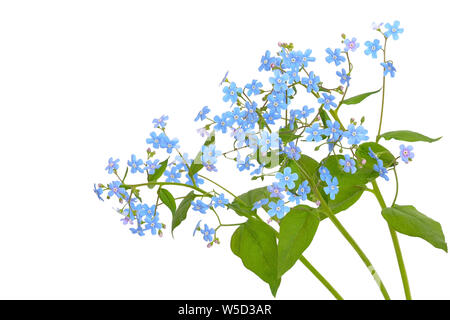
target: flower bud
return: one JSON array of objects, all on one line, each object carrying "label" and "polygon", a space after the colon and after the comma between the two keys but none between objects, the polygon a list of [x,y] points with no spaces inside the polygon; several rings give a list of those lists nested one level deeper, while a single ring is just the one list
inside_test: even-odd
[{"label": "flower bud", "polygon": [[365,161],[367,160],[363,158],[361,162],[364,166],[365,165],[367,161]]},{"label": "flower bud", "polygon": [[269,224],[273,221],[270,217],[268,220],[267,220],[268,225]]},{"label": "flower bud", "polygon": [[160,230],[158,230],[158,233],[159,237],[163,237],[163,232]]},{"label": "flower bud", "polygon": [[317,206],[319,207],[321,203],[320,200],[317,200],[316,203]]},{"label": "flower bud", "polygon": [[151,153],[151,151],[152,151],[150,147],[147,149],[147,153]]},{"label": "flower bud", "polygon": [[212,247],[212,243],[208,243],[207,246],[207,248],[211,248]]}]

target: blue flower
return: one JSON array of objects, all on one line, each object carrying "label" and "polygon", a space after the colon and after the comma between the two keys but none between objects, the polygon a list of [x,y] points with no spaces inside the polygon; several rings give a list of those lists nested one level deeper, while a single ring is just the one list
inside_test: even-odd
[{"label": "blue flower", "polygon": [[246,107],[247,111],[246,117],[248,121],[252,122],[256,122],[258,119],[258,115],[256,111],[257,105],[256,101],[251,103],[247,102],[245,104],[245,109]]},{"label": "blue flower", "polygon": [[384,68],[384,76],[388,75],[389,73],[392,79],[395,75],[396,69],[393,65],[393,63],[389,61],[390,62],[384,63],[380,63]]},{"label": "blue flower", "polygon": [[285,188],[286,187],[289,189],[293,189],[295,186],[295,181],[298,180],[298,174],[296,173],[291,173],[292,169],[290,167],[286,167],[283,172],[284,173],[278,172],[276,173],[275,177],[279,180],[278,184],[281,188]]},{"label": "blue flower", "polygon": [[349,155],[345,155],[345,159],[341,159],[339,160],[339,164],[343,166],[344,168],[343,167],[344,172],[349,173],[350,171],[353,175],[356,171],[356,163],[354,159],[350,158],[350,156]]},{"label": "blue flower", "polygon": [[179,178],[181,177],[181,173],[179,173],[177,168],[176,167],[172,167],[170,170],[166,170],[164,173],[164,174],[167,178],[166,177],[166,182],[180,183],[180,182]]},{"label": "blue flower", "polygon": [[413,148],[413,146],[409,145],[406,148],[403,144],[401,145],[400,146],[400,156],[403,162],[407,163],[414,158],[414,153],[412,152]]},{"label": "blue flower", "polygon": [[335,121],[333,124],[331,120],[327,120],[326,123],[328,129],[332,139],[332,141],[338,141],[338,139],[342,136],[343,132],[340,128],[340,126],[339,122]]},{"label": "blue flower", "polygon": [[329,178],[331,178],[331,175],[329,171],[325,166],[321,166],[319,169],[320,178],[322,181],[326,181]]},{"label": "blue flower", "polygon": [[164,115],[159,118],[153,119],[153,123],[155,128],[161,127],[159,128],[165,128],[166,124],[166,122],[164,121],[168,120],[169,117],[165,115]]},{"label": "blue flower", "polygon": [[313,90],[317,92],[319,91],[318,83],[320,82],[320,78],[319,76],[315,76],[313,71],[312,70],[309,74],[309,77],[303,77],[301,81],[302,84],[307,86],[307,92],[309,93]]},{"label": "blue flower", "polygon": [[270,112],[268,113],[264,113],[263,116],[267,124],[275,125],[275,120],[277,120],[281,118],[281,114],[280,113],[275,111],[276,110],[270,110]]},{"label": "blue flower", "polygon": [[300,205],[301,198],[302,197],[300,197],[295,194],[288,191],[286,193],[288,196],[288,201],[294,203],[298,205],[299,203]]},{"label": "blue flower", "polygon": [[198,211],[203,214],[206,214],[208,209],[209,209],[209,206],[202,201],[200,200],[195,200],[197,201],[192,201],[191,204],[194,211]]},{"label": "blue flower", "polygon": [[327,185],[324,189],[325,193],[330,196],[330,199],[333,200],[335,199],[335,196],[339,191],[338,181],[336,177],[331,178],[331,176],[329,177],[327,177],[326,181]]},{"label": "blue flower", "polygon": [[206,146],[202,146],[202,162],[211,164],[215,164],[217,161],[217,157],[221,155],[222,154],[221,151],[214,149],[217,147],[213,144]]},{"label": "blue flower", "polygon": [[273,183],[273,184],[268,186],[267,189],[270,194],[270,197],[274,198],[279,197],[277,198],[283,199],[284,197],[285,196],[281,193],[284,191],[284,188],[281,188],[277,183]]},{"label": "blue flower", "polygon": [[310,108],[306,105],[305,105],[300,112],[301,116],[305,119],[311,114],[316,110],[314,108]]},{"label": "blue flower", "polygon": [[196,232],[199,231],[200,231],[200,224],[202,220],[199,220],[196,225],[196,227],[195,227],[193,232],[193,236],[195,236]]},{"label": "blue flower", "polygon": [[302,51],[298,51],[298,58],[300,59],[301,65],[302,66],[306,68],[307,67],[309,62],[313,62],[316,60],[315,57],[310,57],[312,50],[311,49],[307,49],[303,55]]},{"label": "blue flower", "polygon": [[252,83],[247,84],[245,87],[245,88],[249,90],[247,92],[248,96],[255,95],[261,94],[260,93],[260,89],[263,85],[262,83],[256,80],[253,80]]},{"label": "blue flower", "polygon": [[160,133],[159,135],[154,132],[151,132],[150,134],[150,138],[147,138],[146,141],[147,144],[151,144],[154,146],[152,147],[156,149],[160,148],[162,143],[166,143],[164,142],[168,139],[167,138],[164,133]]},{"label": "blue flower", "polygon": [[165,148],[167,152],[168,153],[172,153],[173,149],[175,149],[179,148],[178,142],[180,141],[176,138],[175,138],[171,140],[168,137],[161,142],[161,148]]},{"label": "blue flower", "polygon": [[341,63],[346,61],[345,56],[344,58],[341,54],[341,49],[338,48],[333,51],[331,48],[327,48],[326,51],[328,54],[328,56],[326,58],[326,62],[330,63],[334,62],[336,66],[340,65]]},{"label": "blue flower", "polygon": [[351,78],[348,74],[347,74],[345,69],[341,69],[343,70],[341,72],[337,71],[336,74],[336,75],[340,77],[340,83],[344,85],[344,84],[348,84],[346,85],[349,86],[349,82]]},{"label": "blue flower", "polygon": [[113,159],[111,156],[108,161],[108,164],[106,168],[104,169],[108,171],[108,174],[111,174],[115,171],[113,170],[118,170],[119,167],[118,162],[121,160],[119,159],[113,160]]},{"label": "blue flower", "polygon": [[287,73],[289,77],[288,82],[290,84],[300,82],[300,80],[299,69],[297,68],[295,69],[293,69],[286,72],[286,75]]},{"label": "blue flower", "polygon": [[393,25],[392,25],[388,23],[385,24],[385,28],[388,30],[383,34],[388,38],[392,35],[392,36],[394,40],[398,40],[400,32],[401,33],[403,33],[404,29],[403,28],[399,28],[400,22],[398,21],[394,21]]},{"label": "blue flower", "polygon": [[306,201],[307,197],[311,190],[310,186],[308,185],[308,181],[306,180],[300,184],[297,192],[300,198],[304,201]]},{"label": "blue flower", "polygon": [[232,104],[233,104],[237,101],[238,97],[238,94],[242,93],[242,89],[237,87],[234,81],[228,87],[224,87],[223,89],[223,93],[225,93],[224,98],[223,96],[223,101],[226,102],[230,100],[231,100]]},{"label": "blue flower", "polygon": [[94,186],[94,191],[96,194],[99,200],[105,201],[104,200],[101,196],[103,192],[103,189],[99,187],[97,189],[97,185],[95,183]]},{"label": "blue flower", "polygon": [[286,73],[281,73],[281,71],[279,70],[275,70],[274,73],[274,77],[270,77],[269,79],[270,83],[272,83],[275,91],[283,91],[287,90],[287,83],[286,83],[289,79],[289,75]]},{"label": "blue flower", "polygon": [[274,149],[278,148],[279,144],[279,137],[277,133],[270,133],[266,131],[262,131],[261,134],[261,138],[258,142],[260,149],[261,152],[268,152],[271,148]]},{"label": "blue flower", "polygon": [[334,96],[330,94],[331,95],[325,94],[327,93],[322,93],[322,95],[323,97],[318,99],[318,102],[323,105],[326,110],[330,110],[330,107],[332,107],[336,108],[338,106],[332,101],[336,98]]},{"label": "blue flower", "polygon": [[320,123],[315,123],[310,127],[306,128],[305,132],[310,134],[306,137],[307,142],[308,141],[312,141],[319,142],[322,140],[322,135],[321,137],[322,131],[322,129],[320,129],[319,124]]},{"label": "blue flower", "polygon": [[213,228],[209,228],[207,224],[204,224],[204,229],[200,230],[203,235],[203,239],[208,242],[212,242],[213,240],[213,236],[215,233],[215,229]]},{"label": "blue flower", "polygon": [[136,227],[138,228],[130,228],[129,230],[134,234],[138,234],[140,236],[144,236],[145,234],[140,224]]},{"label": "blue flower", "polygon": [[145,226],[145,230],[150,230],[152,234],[152,235],[156,235],[161,228],[162,228],[162,224],[160,223],[159,222],[159,216],[160,215],[156,214],[152,216],[153,217],[147,216],[145,218],[146,223]]},{"label": "blue flower", "polygon": [[299,68],[301,63],[299,52],[293,51],[288,52],[283,48],[281,54],[283,61],[282,66],[284,69],[288,69],[297,70],[297,72]]},{"label": "blue flower", "polygon": [[263,55],[261,59],[261,64],[259,68],[257,69],[260,71],[264,70],[267,71],[271,70],[271,65],[274,61],[274,58],[270,56],[270,51],[266,50],[264,57]]},{"label": "blue flower", "polygon": [[210,108],[209,110],[208,106],[204,106],[199,112],[195,119],[195,121],[198,121],[200,119],[202,121],[206,119],[206,115],[210,112]]},{"label": "blue flower", "polygon": [[344,43],[345,45],[344,51],[348,52],[350,49],[353,53],[358,48],[360,44],[355,41],[357,40],[354,36],[351,40],[349,39],[345,39]]},{"label": "blue flower", "polygon": [[155,161],[148,160],[147,162],[146,160],[146,167],[143,169],[147,170],[148,174],[154,174],[156,169],[158,169],[162,166],[159,164],[159,160],[155,160]]},{"label": "blue flower", "polygon": [[121,187],[121,182],[119,181],[113,181],[108,185],[109,191],[107,195],[109,197],[113,197],[111,196],[116,195],[119,199],[123,199],[128,195],[123,187]]},{"label": "blue flower", "polygon": [[377,164],[374,164],[373,169],[377,172],[379,173],[380,177],[384,178],[387,181],[389,181],[389,177],[387,175],[387,170],[383,165],[383,161],[380,159],[378,159],[377,162]]},{"label": "blue flower", "polygon": [[224,194],[223,193],[218,196],[218,197],[216,196],[211,198],[214,208],[220,207],[225,208],[225,205],[229,203],[229,200],[225,198]]},{"label": "blue flower", "polygon": [[[204,182],[204,180],[200,178],[199,177],[197,173],[193,175],[194,181],[195,181],[195,185],[198,185],[196,186],[203,184]],[[187,173],[186,172],[185,176],[187,179],[187,180],[186,184],[192,186],[194,185],[194,184],[189,174]]]},{"label": "blue flower", "polygon": [[368,150],[369,152],[368,153],[370,157],[376,160],[378,160],[378,158],[376,154],[372,151],[371,147],[369,147]]},{"label": "blue flower", "polygon": [[283,151],[283,153],[285,153],[289,159],[299,160],[301,156],[301,149],[297,146],[295,144],[292,140],[289,144],[290,145],[286,145]]},{"label": "blue flower", "polygon": [[380,41],[377,39],[376,38],[373,42],[369,41],[366,41],[365,44],[367,47],[367,49],[363,52],[367,55],[372,55],[372,58],[377,58],[377,52],[383,47],[380,45]]},{"label": "blue flower", "polygon": [[247,156],[244,161],[240,161],[237,163],[237,167],[239,170],[240,171],[246,170],[250,170],[250,168],[255,166],[254,164],[250,163],[250,159],[249,156]]},{"label": "blue flower", "polygon": [[259,209],[260,208],[264,205],[265,205],[270,201],[267,199],[262,199],[258,201],[257,201],[253,204],[252,211],[255,210]]},{"label": "blue flower", "polygon": [[278,202],[277,203],[273,202],[271,202],[267,205],[271,208],[268,212],[269,216],[272,217],[276,215],[278,219],[282,219],[286,213],[287,214],[290,210],[290,208],[286,206],[285,205],[283,200],[278,200]]},{"label": "blue flower", "polygon": [[343,136],[347,138],[350,145],[356,145],[360,143],[361,141],[365,141],[369,139],[369,138],[366,134],[369,132],[362,126],[360,126],[356,128],[353,124],[349,124],[348,128],[346,129],[348,130],[343,133]]},{"label": "blue flower", "polygon": [[139,166],[142,166],[144,163],[142,159],[140,159],[136,160],[136,156],[133,154],[132,154],[131,158],[131,162],[130,160],[127,162],[129,167],[131,167],[131,173],[135,174],[138,170],[141,173],[145,172],[144,171],[144,169]]}]

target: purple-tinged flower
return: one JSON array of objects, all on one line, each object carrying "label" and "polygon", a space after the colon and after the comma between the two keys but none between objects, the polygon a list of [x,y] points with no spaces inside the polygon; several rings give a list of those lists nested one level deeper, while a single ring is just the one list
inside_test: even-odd
[{"label": "purple-tinged flower", "polygon": [[405,147],[402,143],[402,145],[400,145],[400,156],[403,162],[407,163],[413,159],[414,157],[414,153],[412,152],[413,148],[412,144]]},{"label": "purple-tinged flower", "polygon": [[273,184],[268,186],[267,189],[270,194],[270,197],[275,198],[277,197],[283,200],[284,196],[282,192],[284,191],[284,188],[280,187],[277,183],[273,183]]},{"label": "purple-tinged flower", "polygon": [[227,71],[224,76],[220,83],[219,84],[220,87],[225,81],[226,83],[227,79],[227,78],[229,71]]},{"label": "purple-tinged flower", "polygon": [[357,40],[354,36],[351,40],[349,39],[345,39],[344,43],[345,45],[344,51],[349,52],[351,50],[352,52],[356,51],[356,50],[360,45],[361,44],[357,43]]}]

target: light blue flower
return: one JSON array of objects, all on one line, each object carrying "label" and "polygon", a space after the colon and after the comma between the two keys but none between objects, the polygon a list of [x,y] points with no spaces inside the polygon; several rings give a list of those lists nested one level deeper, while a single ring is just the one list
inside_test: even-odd
[{"label": "light blue flower", "polygon": [[391,35],[392,36],[394,40],[398,40],[400,34],[404,32],[404,29],[399,27],[400,23],[399,21],[393,21],[395,22],[391,25],[390,23],[386,23],[385,26],[385,27],[387,30],[384,34],[388,39]]},{"label": "light blue flower", "polygon": [[337,177],[330,178],[332,177],[330,176],[331,177],[327,177],[326,181],[327,185],[328,186],[324,187],[324,190],[327,195],[329,195],[331,200],[335,200],[335,196],[339,191],[339,189]]},{"label": "light blue flower", "polygon": [[279,180],[278,185],[282,188],[288,187],[286,188],[291,189],[295,188],[295,183],[298,179],[298,174],[296,173],[292,173],[292,169],[290,167],[286,167],[283,172],[284,173],[278,172],[276,173],[275,177]]},{"label": "light blue flower", "polygon": [[331,48],[327,48],[325,52],[329,55],[326,58],[326,62],[330,63],[334,62],[336,66],[337,66],[346,61],[345,57],[341,55],[341,49],[338,48],[333,51]]},{"label": "light blue flower", "polygon": [[377,39],[376,38],[373,42],[369,41],[366,41],[365,44],[367,48],[366,49],[364,52],[366,55],[371,55],[373,59],[377,58],[377,52],[383,47],[380,45],[380,41]]},{"label": "light blue flower", "polygon": [[258,201],[257,201],[253,204],[252,211],[255,210],[259,209],[260,208],[264,205],[265,205],[270,201],[267,199],[262,199]]},{"label": "light blue flower", "polygon": [[343,168],[344,172],[349,173],[351,172],[353,175],[356,171],[356,163],[354,159],[350,158],[350,156],[349,155],[345,155],[344,159],[339,159],[339,164],[344,167]]},{"label": "light blue flower", "polygon": [[268,213],[270,217],[277,216],[278,219],[282,219],[286,213],[287,214],[290,210],[290,208],[286,206],[285,205],[283,200],[278,200],[278,202],[277,203],[273,202],[270,202],[268,205],[270,209],[268,212]]},{"label": "light blue flower", "polygon": [[414,153],[412,152],[413,148],[413,146],[409,145],[406,148],[403,144],[401,145],[400,146],[400,156],[403,162],[407,163],[413,159],[414,157]]},{"label": "light blue flower", "polygon": [[108,171],[108,174],[111,174],[115,171],[113,170],[118,170],[119,167],[118,162],[121,160],[119,159],[113,160],[113,159],[111,156],[108,161],[108,164],[106,168],[104,169]]}]

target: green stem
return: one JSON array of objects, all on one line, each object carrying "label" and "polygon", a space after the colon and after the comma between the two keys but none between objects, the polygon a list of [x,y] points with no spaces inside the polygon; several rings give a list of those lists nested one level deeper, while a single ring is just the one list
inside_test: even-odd
[{"label": "green stem", "polygon": [[336,217],[319,191],[315,183],[309,176],[307,172],[295,161],[294,162],[297,166],[305,177],[309,180],[312,187],[312,190],[319,201],[325,210],[325,213],[330,220],[349,243],[353,248],[359,256],[370,272],[372,276],[378,285],[383,296],[386,300],[390,299],[389,295],[381,279],[375,270],[372,264],[365,254],[356,242]]},{"label": "green stem", "polygon": [[[383,117],[384,108],[385,94],[385,80],[386,78],[383,72],[383,77],[382,96],[382,103],[381,108],[379,125],[378,132],[376,138],[376,140],[377,144],[380,139],[382,137],[380,136],[382,123]],[[383,58],[385,64],[386,62],[386,51],[387,37],[385,37],[385,40],[383,52]]]},{"label": "green stem", "polygon": [[308,270],[322,283],[337,300],[344,300],[342,297],[326,279],[320,274],[318,270],[314,268],[311,264],[304,256],[300,256],[299,260],[303,263]]},{"label": "green stem", "polygon": [[[388,225],[396,255],[399,268],[403,284],[406,300],[412,300],[409,283],[405,266],[401,250],[396,232],[392,227]],[[374,193],[382,209],[386,208],[386,204],[381,194],[380,190],[376,181],[375,180],[372,182]]]}]

